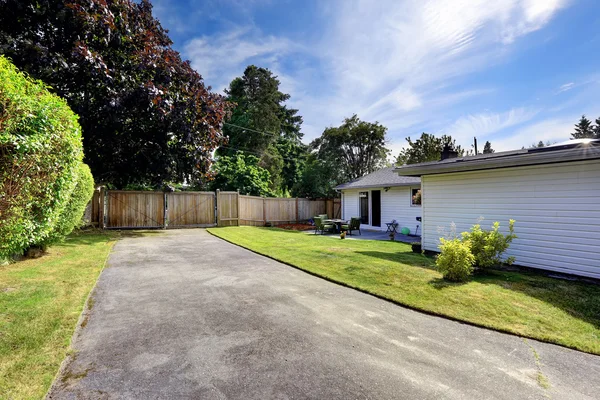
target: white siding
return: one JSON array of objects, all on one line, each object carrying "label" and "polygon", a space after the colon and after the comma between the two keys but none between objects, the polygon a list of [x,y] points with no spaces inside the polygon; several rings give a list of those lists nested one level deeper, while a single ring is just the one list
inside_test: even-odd
[{"label": "white siding", "polygon": [[342,219],[350,220],[350,218],[359,216],[359,197],[358,199],[359,191],[357,190],[348,190],[342,192],[342,208],[343,212],[342,215]]},{"label": "white siding", "polygon": [[[360,216],[359,201],[359,192],[365,191],[369,191],[369,199],[372,200],[372,196],[370,192],[373,190],[381,190],[381,227],[374,227],[369,224],[362,224],[360,228],[380,230],[387,230],[386,223],[390,222],[395,219],[400,225],[400,227],[408,227],[413,235],[416,231],[416,225],[421,223],[415,220],[417,216],[421,216],[421,206],[411,206],[411,187],[392,187],[387,192],[382,188],[375,188],[355,190],[346,190],[342,191],[342,202],[343,212],[342,219],[348,219]],[[370,207],[370,217],[372,217],[372,210]],[[421,226],[418,233],[421,234]],[[413,188],[418,188],[418,185]]]},{"label": "white siding", "polygon": [[456,223],[457,233],[468,230],[481,217],[485,218],[481,226],[488,228],[495,221],[499,221],[505,233],[509,218],[516,219],[515,232],[518,236],[507,251],[506,256],[515,256],[517,265],[525,266],[600,278],[600,161],[586,161],[538,166],[506,168],[492,170],[422,176],[423,198],[423,245],[426,250],[438,251],[440,227],[448,231],[452,222]]},{"label": "white siding", "polygon": [[[382,190],[381,211],[382,230],[388,229],[385,224],[395,219],[399,224],[398,233],[401,227],[409,227],[411,235],[416,233],[416,226],[422,224],[416,220],[416,216],[421,216],[421,206],[411,206],[411,187],[393,187],[387,192]],[[419,235],[421,232],[421,227],[419,227]],[[413,188],[419,188],[418,185]]]}]

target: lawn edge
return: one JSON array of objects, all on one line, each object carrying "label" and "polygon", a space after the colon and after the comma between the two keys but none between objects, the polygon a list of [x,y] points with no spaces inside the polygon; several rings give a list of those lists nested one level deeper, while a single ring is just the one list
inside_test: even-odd
[{"label": "lawn edge", "polygon": [[428,315],[438,317],[475,327],[482,328],[501,333],[513,336],[535,340],[542,343],[546,343],[581,352],[582,353],[600,356],[600,352],[590,351],[551,340],[547,340],[541,338],[514,332],[509,330],[483,324],[479,324],[433,311],[428,310],[392,299],[365,289],[360,288],[315,272],[309,271],[291,263],[263,253],[222,237],[210,230],[215,228],[210,228],[205,230],[212,235],[231,244],[245,249],[251,252],[281,263],[311,275],[328,281],[360,292],[411,310]]},{"label": "lawn edge", "polygon": [[64,374],[67,369],[76,358],[76,353],[73,347],[73,345],[79,337],[83,328],[83,322],[87,320],[91,313],[92,309],[90,302],[94,296],[101,275],[107,266],[108,260],[119,237],[109,238],[108,243],[113,242],[109,251],[105,258],[101,268],[92,287],[89,292],[83,304],[81,312],[77,321],[66,351],[66,355],[59,367],[57,372],[54,377],[51,384],[45,394],[43,398],[48,400],[52,399],[52,395],[59,387],[59,383]]}]

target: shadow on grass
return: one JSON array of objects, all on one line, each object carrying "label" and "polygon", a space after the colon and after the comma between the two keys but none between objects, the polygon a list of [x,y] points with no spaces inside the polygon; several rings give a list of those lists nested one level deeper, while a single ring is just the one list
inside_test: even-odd
[{"label": "shadow on grass", "polygon": [[509,272],[505,271],[485,271],[474,275],[473,280],[482,284],[496,285],[509,290],[517,291],[561,309],[572,316],[588,323],[600,329],[600,285],[581,281],[571,281],[548,277],[541,273],[530,271]]},{"label": "shadow on grass", "polygon": [[368,251],[356,251],[356,253],[389,261],[401,263],[413,266],[427,269],[434,270],[433,258],[428,256],[410,251],[402,252],[390,252]]},{"label": "shadow on grass", "polygon": [[471,282],[475,282],[484,285],[494,285],[507,290],[515,291],[536,299],[560,309],[572,316],[600,329],[600,285],[582,281],[569,281],[548,277],[543,272],[527,271],[514,272],[495,270],[477,271],[469,281],[462,283],[449,282],[440,278],[432,280],[428,283],[437,289],[442,290],[446,288],[455,287]]},{"label": "shadow on grass", "polygon": [[459,287],[464,285],[468,283],[468,281],[464,282],[457,282],[449,281],[445,279],[441,278],[434,278],[429,281],[428,284],[435,288],[439,290],[452,287]]},{"label": "shadow on grass", "polygon": [[[441,290],[460,287],[468,283],[473,282],[484,285],[494,285],[504,289],[518,292],[546,303],[560,309],[574,317],[590,324],[600,329],[600,285],[582,281],[569,281],[549,277],[534,271],[511,271],[487,270],[476,272],[468,282],[452,282],[439,278],[432,279],[427,283],[436,289]],[[433,258],[425,255],[408,252],[399,252],[391,253],[372,251],[357,251],[357,253],[390,261],[433,270],[435,269]]]},{"label": "shadow on grass", "polygon": [[86,229],[84,230],[74,231],[61,242],[56,244],[56,246],[68,247],[84,245],[91,245],[112,240],[117,240],[126,237],[146,237],[163,234],[164,230],[126,230],[128,231],[114,230]]}]

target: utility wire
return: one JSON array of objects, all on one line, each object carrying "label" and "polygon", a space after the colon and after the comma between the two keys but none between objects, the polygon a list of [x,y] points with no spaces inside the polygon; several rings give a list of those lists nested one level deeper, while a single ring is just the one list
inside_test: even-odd
[{"label": "utility wire", "polygon": [[[272,157],[276,157],[276,155],[266,152],[262,153],[248,150],[236,148],[230,146],[224,145],[222,145],[218,147],[221,148],[225,148],[239,152],[242,152],[251,153],[259,156],[268,155]],[[292,158],[282,157],[283,160],[292,161],[296,161],[298,160]]]},{"label": "utility wire", "polygon": [[268,135],[276,137],[283,137],[279,134],[276,134],[271,132],[267,132],[255,130],[250,128],[240,126],[226,122],[223,122],[224,125],[226,125],[253,132],[261,134]]}]

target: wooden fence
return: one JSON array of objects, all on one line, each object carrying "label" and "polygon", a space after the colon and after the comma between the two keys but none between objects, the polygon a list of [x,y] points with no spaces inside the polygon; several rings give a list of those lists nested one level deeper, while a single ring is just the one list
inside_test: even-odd
[{"label": "wooden fence", "polygon": [[215,222],[215,193],[211,192],[173,192],[167,194],[167,206],[168,228],[193,227],[199,227],[214,226]]},{"label": "wooden fence", "polygon": [[108,228],[174,228],[220,226],[235,226],[246,225],[257,226],[274,225],[307,221],[316,215],[325,213],[334,218],[341,217],[341,199],[331,199],[313,200],[297,198],[270,198],[241,195],[237,192],[175,192],[169,193],[146,191],[126,191],[106,190],[102,188],[95,192],[90,205],[92,225]]}]

